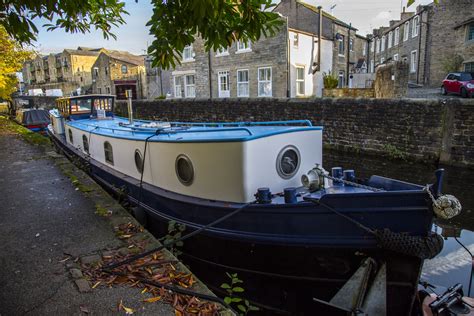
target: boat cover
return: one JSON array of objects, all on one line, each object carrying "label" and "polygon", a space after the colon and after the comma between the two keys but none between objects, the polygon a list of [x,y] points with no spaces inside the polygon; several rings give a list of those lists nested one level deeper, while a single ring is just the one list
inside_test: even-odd
[{"label": "boat cover", "polygon": [[29,109],[31,110],[26,110],[19,113],[18,113],[17,117],[17,121],[23,125],[33,125],[48,124],[50,123],[49,114],[47,110],[41,109]]}]

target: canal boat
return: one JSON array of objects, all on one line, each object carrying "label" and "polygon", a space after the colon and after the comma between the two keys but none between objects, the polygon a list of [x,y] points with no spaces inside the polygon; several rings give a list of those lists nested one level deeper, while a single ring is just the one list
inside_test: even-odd
[{"label": "canal boat", "polygon": [[33,131],[45,134],[48,126],[50,123],[49,114],[48,110],[42,109],[17,109],[15,119],[16,122]]},{"label": "canal boat", "polygon": [[[271,310],[305,314],[314,308],[314,299],[329,301],[350,278],[368,256],[386,267],[387,309],[388,315],[408,315],[412,307],[423,260],[436,254],[441,249],[428,242],[434,218],[433,201],[441,194],[442,170],[438,171],[433,186],[418,185],[375,175],[364,181],[357,178],[353,170],[334,169],[327,173],[322,167],[323,126],[314,126],[307,120],[277,122],[193,123],[136,120],[114,116],[114,97],[110,95],[88,95],[57,99],[57,109],[50,111],[52,124],[47,129],[55,146],[68,156],[82,162],[92,176],[106,188],[129,199],[140,217],[152,231],[166,236],[169,221],[185,224],[186,232],[206,228],[198,235],[185,241],[182,248],[183,258],[190,261],[193,271],[218,292],[220,284],[226,281],[225,272],[237,272],[246,282],[246,294]],[[383,240],[383,235],[376,232],[388,232],[397,238],[409,238],[398,248]],[[210,223],[229,215],[228,219],[207,227]],[[416,237],[428,248],[420,250]],[[420,257],[414,251],[425,252]]]}]

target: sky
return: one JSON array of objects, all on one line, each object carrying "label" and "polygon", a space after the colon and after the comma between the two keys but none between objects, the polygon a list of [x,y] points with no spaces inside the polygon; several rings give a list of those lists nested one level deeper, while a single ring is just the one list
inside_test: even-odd
[{"label": "sky", "polygon": [[[104,47],[110,49],[125,50],[135,54],[144,54],[147,46],[153,40],[146,25],[152,14],[152,6],[149,0],[138,0],[138,4],[133,0],[125,0],[126,9],[131,15],[125,16],[126,24],[112,30],[118,40],[105,40],[100,32],[94,30],[87,34],[68,34],[61,30],[47,32],[45,28],[40,29],[35,49],[43,54],[60,52],[65,48],[74,48],[78,46],[95,47]],[[346,23],[350,23],[359,30],[358,34],[365,35],[371,33],[372,29],[388,25],[389,21],[399,19],[402,6],[406,4],[407,0],[305,0],[309,4],[322,6],[324,10],[331,13],[331,6],[335,5],[332,14]],[[431,3],[433,0],[418,0],[407,11],[414,11],[417,5]]]}]

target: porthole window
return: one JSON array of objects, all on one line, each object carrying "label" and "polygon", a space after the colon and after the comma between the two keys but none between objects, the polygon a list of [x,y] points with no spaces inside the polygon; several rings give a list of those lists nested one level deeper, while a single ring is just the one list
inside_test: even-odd
[{"label": "porthole window", "polygon": [[136,150],[135,151],[134,158],[137,171],[141,174],[143,171],[143,158],[141,153],[138,149]]},{"label": "porthole window", "polygon": [[104,144],[104,148],[105,160],[106,162],[113,165],[114,164],[113,157],[113,151],[112,147],[110,143],[106,141]]},{"label": "porthole window", "polygon": [[89,152],[89,146],[88,139],[86,135],[83,135],[82,138],[83,142],[83,146],[84,152],[88,154]]},{"label": "porthole window", "polygon": [[289,179],[294,176],[297,172],[299,168],[300,164],[300,154],[297,148],[290,145],[283,148],[277,156],[276,165],[277,172],[281,178],[285,179]]},{"label": "porthole window", "polygon": [[69,140],[72,145],[73,143],[73,134],[71,129],[68,129]]},{"label": "porthole window", "polygon": [[192,163],[190,159],[185,155],[179,155],[176,160],[175,165],[176,173],[179,180],[182,184],[188,186],[192,184],[194,177],[194,171]]}]

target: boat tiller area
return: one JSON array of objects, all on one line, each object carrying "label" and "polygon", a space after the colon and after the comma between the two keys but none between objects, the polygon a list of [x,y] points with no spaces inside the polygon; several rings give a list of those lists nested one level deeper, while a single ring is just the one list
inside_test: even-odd
[{"label": "boat tiller area", "polygon": [[[386,302],[387,294],[387,288],[386,265],[382,264],[378,270],[375,260],[371,258],[367,258],[353,275],[335,295],[332,299],[328,302],[314,298],[313,299],[316,304],[323,304],[327,308],[331,309],[331,315],[376,315],[383,316],[387,314]],[[374,278],[371,277],[375,274]]]}]

